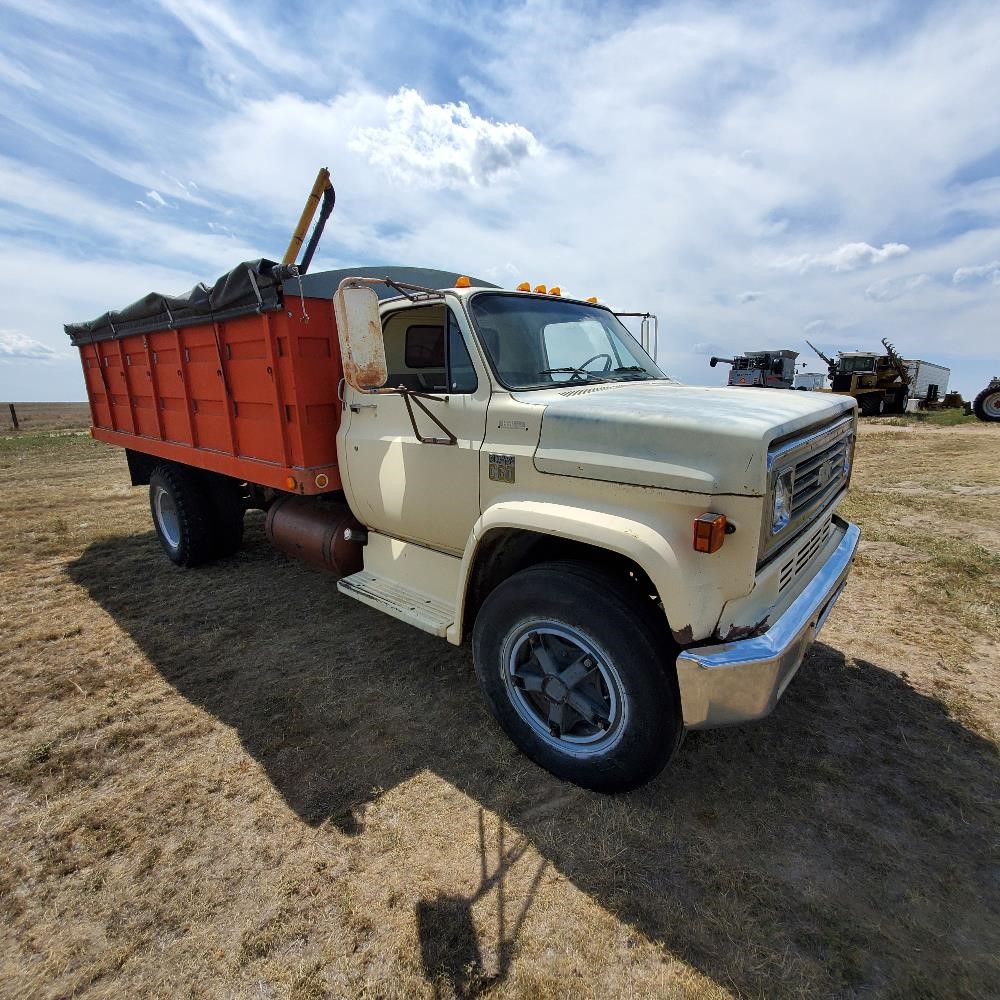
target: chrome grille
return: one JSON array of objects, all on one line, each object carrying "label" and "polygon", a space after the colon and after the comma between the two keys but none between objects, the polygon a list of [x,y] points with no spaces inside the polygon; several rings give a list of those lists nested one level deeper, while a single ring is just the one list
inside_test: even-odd
[{"label": "chrome grille", "polygon": [[825,523],[810,536],[780,568],[779,573],[778,592],[780,593],[801,573],[829,539],[832,528],[832,521],[828,519]]},{"label": "chrome grille", "polygon": [[[838,419],[831,424],[773,444],[768,454],[769,490],[762,533],[759,565],[795,539],[815,521],[847,486],[854,439],[855,418],[853,414]],[[771,531],[769,514],[773,503],[775,484],[779,477],[791,478],[791,495],[788,523],[776,533]]]},{"label": "chrome grille", "polygon": [[793,476],[792,517],[839,492],[847,477],[846,463],[849,456],[850,437],[842,437],[816,453],[809,455],[795,463]]}]

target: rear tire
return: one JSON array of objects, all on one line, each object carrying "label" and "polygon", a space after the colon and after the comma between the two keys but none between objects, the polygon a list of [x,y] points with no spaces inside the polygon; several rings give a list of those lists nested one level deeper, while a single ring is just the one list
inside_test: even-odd
[{"label": "rear tire", "polygon": [[683,734],[676,674],[667,653],[671,645],[650,610],[647,614],[638,595],[616,578],[583,563],[553,562],[530,567],[509,577],[488,595],[477,617],[473,634],[475,669],[489,707],[504,730],[525,755],[560,778],[602,792],[621,792],[645,783],[660,772],[679,746]]},{"label": "rear tire", "polygon": [[244,520],[248,502],[240,483],[230,478],[219,476],[212,476],[208,483],[208,490],[213,516],[212,532],[214,540],[214,554],[218,557],[226,557],[235,554],[242,545],[244,529]]},{"label": "rear tire", "polygon": [[883,399],[877,393],[871,393],[861,397],[859,404],[862,415],[867,416],[875,416],[881,414],[883,407]]},{"label": "rear tire", "polygon": [[1000,388],[994,387],[988,387],[978,394],[973,404],[973,411],[978,419],[988,422],[1000,422]]},{"label": "rear tire", "polygon": [[192,470],[177,464],[164,464],[156,467],[150,475],[149,485],[150,505],[155,530],[168,557],[178,566],[191,567],[204,563],[216,555],[216,544],[213,536],[214,510],[209,493],[200,477]]}]

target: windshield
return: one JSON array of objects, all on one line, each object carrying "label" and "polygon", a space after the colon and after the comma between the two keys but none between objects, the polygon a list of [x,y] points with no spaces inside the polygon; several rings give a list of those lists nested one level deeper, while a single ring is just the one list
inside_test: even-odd
[{"label": "windshield", "polygon": [[666,377],[616,317],[605,309],[573,302],[499,293],[485,293],[474,296],[470,302],[472,316],[496,374],[507,388],[528,389],[549,387],[556,384],[658,379]]},{"label": "windshield", "polygon": [[870,372],[874,370],[874,358],[861,356],[845,357],[841,357],[839,363],[839,370],[843,373],[849,373]]}]

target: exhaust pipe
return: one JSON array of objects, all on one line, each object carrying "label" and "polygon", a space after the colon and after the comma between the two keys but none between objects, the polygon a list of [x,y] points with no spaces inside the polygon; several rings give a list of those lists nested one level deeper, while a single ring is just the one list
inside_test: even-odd
[{"label": "exhaust pipe", "polygon": [[299,269],[301,274],[306,274],[325,227],[327,221],[334,208],[336,197],[335,190],[329,180],[324,191],[319,217],[313,230]]},{"label": "exhaust pipe", "polygon": [[268,509],[265,524],[266,537],[275,548],[291,557],[333,572],[338,577],[348,576],[361,570],[363,563],[363,549],[367,536],[364,528],[344,503],[321,502],[306,497],[284,496],[275,501]]}]

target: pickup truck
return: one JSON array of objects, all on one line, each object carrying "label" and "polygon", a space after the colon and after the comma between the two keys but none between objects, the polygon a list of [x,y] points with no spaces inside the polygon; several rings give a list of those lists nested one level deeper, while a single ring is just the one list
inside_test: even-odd
[{"label": "pickup truck", "polygon": [[151,295],[123,310],[66,328],[82,359],[95,438],[124,447],[133,485],[148,485],[153,523],[169,559],[184,568],[233,553],[241,543],[245,510],[265,509],[267,538],[281,550],[334,572],[340,593],[454,644],[470,642],[474,668],[488,707],[511,739],[533,761],[565,780],[603,791],[628,790],[654,777],[676,752],[685,731],[749,722],[772,712],[845,585],[860,533],[835,513],[850,481],[857,420],[851,397],[764,389],[754,393],[678,384],[664,373],[608,306],[537,286],[507,290],[458,273],[386,266],[304,274],[296,268],[256,260],[182,297]]}]

